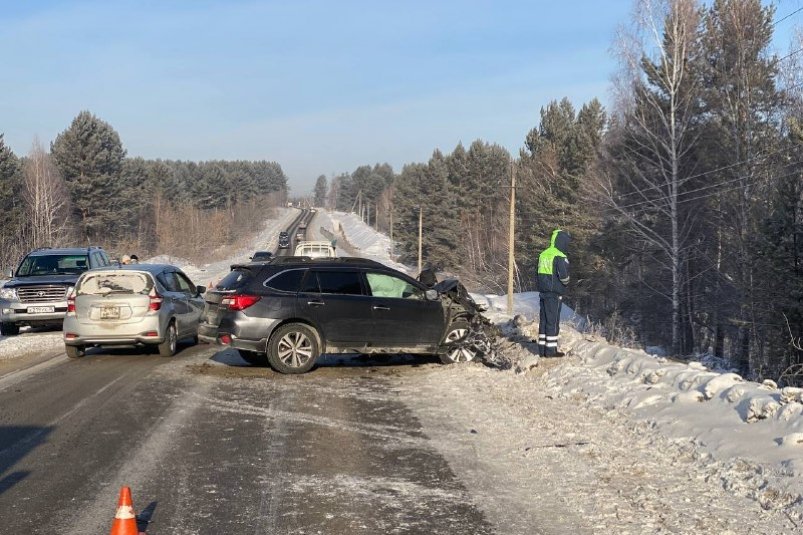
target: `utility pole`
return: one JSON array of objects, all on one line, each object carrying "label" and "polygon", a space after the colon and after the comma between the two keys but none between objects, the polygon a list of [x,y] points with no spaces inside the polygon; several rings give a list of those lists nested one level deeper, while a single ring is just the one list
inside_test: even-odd
[{"label": "utility pole", "polygon": [[421,273],[422,269],[422,240],[423,234],[422,230],[423,226],[423,210],[421,206],[419,208],[419,218],[418,253],[418,273]]},{"label": "utility pole", "polygon": [[389,222],[390,230],[390,237],[391,245],[392,247],[393,241],[393,206],[391,205],[389,213],[390,223]]},{"label": "utility pole", "polygon": [[515,161],[511,165],[510,207],[509,205],[509,235],[508,272],[507,305],[507,311],[508,315],[513,315],[513,310],[514,271],[515,259],[514,253],[515,241],[515,212],[516,172]]},{"label": "utility pole", "polygon": [[378,220],[379,208],[379,204],[377,201],[375,204],[375,210],[374,229],[378,231]]}]

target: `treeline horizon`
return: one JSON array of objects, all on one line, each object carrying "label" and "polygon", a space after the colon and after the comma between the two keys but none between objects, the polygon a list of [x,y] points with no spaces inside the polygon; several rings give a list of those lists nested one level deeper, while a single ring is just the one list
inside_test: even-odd
[{"label": "treeline horizon", "polygon": [[18,157],[6,145],[0,132],[0,265],[4,270],[14,266],[26,252],[36,247],[98,244],[116,253],[169,254],[196,260],[203,258],[205,250],[241,240],[244,233],[256,232],[268,209],[284,204],[287,196],[287,179],[280,165],[274,161],[214,160],[200,162],[128,157],[118,134],[111,125],[87,111],[82,111],[52,142],[48,152],[36,138],[28,155]]},{"label": "treeline horizon", "polygon": [[780,57],[769,50],[775,25],[775,6],[763,6],[759,0],[715,0],[709,7],[696,0],[637,0],[632,21],[623,27],[614,48],[619,64],[611,109],[605,110],[596,98],[579,107],[560,97],[541,108],[539,119],[515,157],[496,144],[480,139],[445,154],[436,148],[428,162],[407,164],[396,174],[388,164],[364,165],[349,173],[319,177],[314,190],[315,205],[348,211],[361,206],[363,218],[393,236],[400,260],[416,265],[419,209],[424,213],[423,260],[458,274],[480,291],[506,292],[509,188],[511,171],[516,170],[515,291],[533,290],[537,258],[555,227],[567,230],[574,236],[569,254],[574,278],[566,301],[580,313],[601,321],[608,338],[623,344],[664,346],[677,356],[707,354],[749,378],[779,378],[789,385],[803,383],[803,144],[803,39],[799,35],[789,54]]}]

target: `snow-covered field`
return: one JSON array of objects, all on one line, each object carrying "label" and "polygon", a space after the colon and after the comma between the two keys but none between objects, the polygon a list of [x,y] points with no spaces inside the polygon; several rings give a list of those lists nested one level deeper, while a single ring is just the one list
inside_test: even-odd
[{"label": "snow-covered field", "polygon": [[[567,502],[574,506],[571,518],[552,518],[556,533],[567,533],[581,525],[593,533],[803,533],[803,390],[745,381],[735,374],[714,372],[695,362],[681,363],[614,346],[573,328],[583,322],[564,306],[561,347],[570,354],[562,359],[537,359],[531,339],[537,335],[538,297],[535,292],[514,295],[514,313],[527,319],[515,328],[506,313],[506,296],[473,296],[490,304],[490,316],[509,336],[502,349],[515,366],[507,372],[472,364],[443,367],[409,380],[409,390],[401,389],[408,402],[418,407],[425,431],[442,444],[443,453],[465,480],[478,479],[477,489],[490,517],[503,516],[500,522],[531,519],[527,503],[519,503],[521,494],[529,496],[544,485],[533,485],[534,478],[554,482],[554,495],[532,497],[536,503],[554,504],[558,516]],[[355,215],[331,214],[351,244],[371,253],[364,255],[390,265],[390,240],[361,222]],[[498,480],[475,465],[483,455],[492,456],[508,467],[497,466]],[[467,450],[454,449],[456,437]],[[439,405],[431,401],[440,397],[450,400]]]}]

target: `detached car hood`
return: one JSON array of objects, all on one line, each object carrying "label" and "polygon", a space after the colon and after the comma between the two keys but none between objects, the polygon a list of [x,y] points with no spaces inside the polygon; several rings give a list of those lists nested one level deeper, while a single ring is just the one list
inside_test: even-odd
[{"label": "detached car hood", "polygon": [[74,274],[68,275],[58,275],[22,277],[16,277],[6,281],[2,286],[6,288],[14,288],[23,286],[56,284],[71,285],[75,284],[79,276]]}]

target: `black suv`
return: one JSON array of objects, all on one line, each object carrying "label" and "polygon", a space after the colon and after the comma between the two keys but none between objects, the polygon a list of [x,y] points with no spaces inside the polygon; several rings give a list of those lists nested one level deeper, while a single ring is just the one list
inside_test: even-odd
[{"label": "black suv", "polygon": [[405,274],[373,261],[359,258],[339,258],[279,257],[267,262],[257,262],[232,266],[232,271],[205,295],[206,303],[199,331],[199,340],[237,348],[244,359],[253,364],[269,363],[276,371],[283,373],[302,373],[310,370],[321,353],[403,353],[440,355],[443,361],[468,360],[465,349],[449,345],[467,336],[470,322],[454,303]]},{"label": "black suv", "polygon": [[10,273],[12,278],[6,281],[0,290],[0,334],[6,336],[19,334],[20,325],[58,325],[62,323],[67,311],[67,298],[80,275],[89,269],[108,266],[110,262],[105,252],[100,247],[87,247],[85,248],[41,248],[31,251],[22,261],[16,271]]}]

